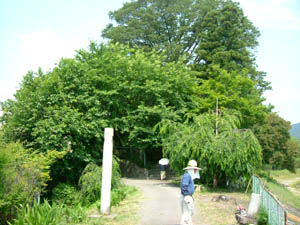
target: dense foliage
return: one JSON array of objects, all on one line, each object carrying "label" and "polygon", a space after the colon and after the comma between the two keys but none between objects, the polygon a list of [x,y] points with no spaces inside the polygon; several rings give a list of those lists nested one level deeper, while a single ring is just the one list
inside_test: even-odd
[{"label": "dense foliage", "polygon": [[300,139],[293,137],[291,139],[296,145],[297,143],[298,153],[296,161],[296,167],[299,168],[300,168]]},{"label": "dense foliage", "polygon": [[100,159],[103,143],[103,131],[105,127],[114,127],[114,147],[135,147],[142,152],[148,149],[157,149],[159,145],[158,138],[151,128],[163,119],[178,120],[189,110],[196,108],[195,93],[197,85],[195,75],[181,63],[163,63],[162,57],[152,53],[148,54],[120,45],[98,45],[92,42],[89,50],[80,50],[74,59],[62,59],[57,67],[47,73],[35,73],[29,72],[24,78],[21,87],[17,92],[15,101],[7,101],[1,105],[4,112],[2,119],[5,138],[11,141],[19,140],[25,143],[26,147],[31,147],[42,152],[52,149],[60,150],[71,146],[72,154],[67,155],[64,159],[55,165],[51,174],[56,177],[61,177],[60,180],[68,179],[75,184],[81,172],[87,163]]},{"label": "dense foliage", "polygon": [[268,220],[268,213],[266,209],[262,206],[260,206],[257,216],[257,224],[260,225],[269,225]]},{"label": "dense foliage", "polygon": [[[100,167],[93,163],[90,163],[85,167],[79,180],[79,185],[80,189],[79,193],[80,203],[84,205],[87,205],[93,203],[98,200],[99,200],[101,196],[102,176],[102,167]],[[113,189],[111,190],[116,190],[122,186],[121,180],[121,176],[118,162],[116,158],[114,158],[113,163],[111,188]]]},{"label": "dense foliage", "polygon": [[[114,149],[138,149],[140,155],[160,152],[162,147],[164,155],[170,158],[172,168],[179,172],[191,158],[196,159],[203,169],[202,178],[207,183],[236,185],[237,181],[244,183],[255,170],[261,166],[261,148],[250,130],[241,128],[250,128],[257,124],[264,124],[264,119],[270,108],[263,105],[262,92],[270,87],[264,79],[265,74],[257,70],[253,53],[258,44],[257,40],[259,32],[243,13],[238,3],[228,0],[136,0],[126,4],[120,9],[109,14],[117,25],[109,24],[102,33],[105,38],[110,39],[113,43],[101,44],[91,43],[88,50],[79,50],[74,58],[62,59],[55,68],[47,72],[27,72],[14,99],[0,103],[3,114],[0,118],[1,127],[0,132],[0,214],[3,222],[16,214],[16,207],[19,203],[23,203],[14,222],[18,224],[38,224],[80,222],[83,217],[83,212],[79,205],[85,206],[99,201],[101,192],[101,163],[103,140],[103,131],[106,126],[114,128]],[[271,139],[272,144],[279,144],[276,150],[268,145],[269,135],[277,135],[277,131],[270,131],[268,122],[261,126],[256,126],[255,131],[263,146],[264,162],[271,163],[277,168],[286,166],[291,169],[295,168],[295,161],[286,159],[295,156],[295,143],[290,141],[285,132],[287,125],[279,122],[278,138]],[[126,196],[126,188],[121,184],[118,162],[114,159],[111,201],[112,205],[117,204]],[[37,202],[31,205],[34,194],[43,191],[51,179],[52,199],[53,204]],[[216,116],[207,112],[214,108],[217,101],[220,110],[235,109],[239,117],[226,114]]]},{"label": "dense foliage", "polygon": [[253,130],[261,145],[263,150],[263,163],[270,165],[274,169],[283,169],[285,168],[295,172],[297,163],[296,159],[299,154],[298,146],[296,142],[291,139],[289,131],[291,127],[290,122],[286,121],[275,113],[271,113],[267,116],[264,124],[255,126]]},{"label": "dense foliage", "polygon": [[[216,107],[216,103],[218,100],[218,107],[223,110],[228,109],[239,111],[241,115],[240,118],[241,127],[245,128],[249,128],[258,123],[263,123],[265,116],[271,109],[262,104],[263,100],[260,95],[257,91],[255,87],[257,84],[246,75],[247,70],[238,73],[234,71],[229,72],[216,66],[211,66],[205,73],[209,74],[210,78],[206,80],[201,78],[200,82],[201,84],[198,92],[201,98],[199,98],[199,104],[198,110],[200,113],[204,113]],[[204,72],[199,73],[203,74]]]},{"label": "dense foliage", "polygon": [[164,155],[170,159],[170,164],[173,169],[179,172],[185,167],[190,159],[195,159],[203,170],[201,172],[201,181],[211,184],[217,185],[217,180],[219,185],[230,184],[234,185],[238,181],[244,184],[256,170],[261,167],[262,157],[260,145],[255,137],[250,130],[240,130],[238,117],[226,113],[221,116],[217,116],[214,114],[204,114],[187,119],[185,123],[175,123],[171,121],[165,121],[161,123],[159,127],[161,132],[168,134],[163,141]]},{"label": "dense foliage", "polygon": [[[218,0],[136,0],[125,4],[118,10],[109,13],[110,17],[116,24],[109,24],[103,31],[102,36],[114,42],[129,44],[147,51],[155,49],[166,54],[169,61],[177,61],[183,55],[187,56],[186,63],[190,64],[195,70],[204,71],[211,65],[218,65],[229,72],[234,71],[240,72],[244,69],[248,70],[247,76],[257,83],[258,89],[264,90],[269,88],[269,83],[264,80],[265,73],[256,70],[255,57],[253,53],[258,44],[259,31],[244,14],[238,3],[232,1]],[[203,74],[203,78],[208,78],[208,74]]]},{"label": "dense foliage", "polygon": [[14,219],[13,223],[7,223],[10,225],[22,225],[26,224],[35,225],[48,225],[53,224],[57,225],[74,224],[80,223],[86,216],[84,210],[79,206],[75,208],[70,208],[64,205],[55,203],[51,204],[46,200],[45,202],[41,203],[39,201],[32,204],[32,206],[29,204],[25,205],[25,204],[20,207],[18,211],[18,216]]},{"label": "dense foliage", "polygon": [[262,123],[266,112],[271,110],[261,103],[265,100],[262,95],[263,91],[270,88],[269,83],[264,80],[265,73],[256,70],[254,51],[258,44],[257,39],[259,35],[258,31],[243,13],[238,3],[232,1],[218,0],[136,0],[125,4],[118,10],[110,12],[110,18],[115,21],[115,25],[109,24],[103,31],[103,36],[113,42],[124,43],[142,49],[147,52],[154,49],[166,56],[168,61],[177,61],[185,54],[185,63],[196,71],[200,71],[197,75],[201,80],[197,83],[201,88],[198,95],[201,96],[200,113],[209,112],[219,96],[221,107],[238,110],[243,114],[242,126],[248,128],[252,127],[257,123]]},{"label": "dense foliage", "polygon": [[67,152],[48,151],[47,153],[39,153],[30,149],[24,149],[22,145],[18,143],[13,143],[5,146],[0,146],[0,220],[1,224],[9,220],[16,215],[16,207],[21,204],[31,203],[34,199],[34,197],[45,190],[45,187],[50,178],[50,166],[58,159],[62,158]]},{"label": "dense foliage", "polygon": [[[89,207],[93,203],[100,202],[101,190],[102,168],[93,163],[89,163],[83,171],[80,178],[78,187],[75,187],[69,184],[60,183],[53,189],[51,203],[46,200],[42,202],[38,199],[34,200],[32,196],[27,195],[28,199],[13,203],[18,204],[11,207],[14,209],[14,214],[10,214],[11,218],[6,218],[6,220],[2,220],[3,223],[13,221],[13,224],[39,224],[37,225],[46,224],[72,224],[81,222],[86,216],[85,207]],[[111,202],[111,206],[118,205],[133,189],[128,188],[121,182],[121,178],[118,159],[114,157],[113,161],[112,182]],[[11,210],[7,210],[1,207],[1,212],[12,213]],[[15,196],[22,194],[18,188],[15,192]],[[0,203],[2,204],[6,203],[7,198],[3,198]]]}]

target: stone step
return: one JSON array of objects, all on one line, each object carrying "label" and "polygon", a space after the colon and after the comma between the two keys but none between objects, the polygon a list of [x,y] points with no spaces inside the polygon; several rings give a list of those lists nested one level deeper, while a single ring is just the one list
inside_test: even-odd
[{"label": "stone step", "polygon": [[[123,160],[120,166],[122,174],[122,176],[130,178],[139,178],[144,179],[142,178],[151,179],[156,179],[160,180],[160,167],[158,164],[156,165],[152,168],[151,169],[141,168],[134,164],[128,161],[124,160]],[[167,179],[175,178],[176,177],[176,173],[170,169],[167,169],[166,173]]]}]

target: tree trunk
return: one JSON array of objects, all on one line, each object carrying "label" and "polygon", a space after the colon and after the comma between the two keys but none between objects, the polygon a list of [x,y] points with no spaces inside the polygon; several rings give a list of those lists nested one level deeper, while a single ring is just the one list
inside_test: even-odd
[{"label": "tree trunk", "polygon": [[217,180],[217,173],[215,173],[213,181],[213,188],[216,188],[217,186],[218,181]]}]

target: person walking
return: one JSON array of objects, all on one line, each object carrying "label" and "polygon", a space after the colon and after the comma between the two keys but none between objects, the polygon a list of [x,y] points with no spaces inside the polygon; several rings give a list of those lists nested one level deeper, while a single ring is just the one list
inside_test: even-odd
[{"label": "person walking", "polygon": [[166,172],[168,168],[169,162],[170,161],[166,158],[163,158],[159,160],[160,168],[160,174],[161,180],[165,180],[166,178]]},{"label": "person walking", "polygon": [[180,200],[181,210],[182,215],[181,218],[181,225],[192,225],[192,218],[194,206],[194,200],[193,196],[194,190],[194,182],[193,180],[197,178],[200,179],[199,169],[200,170],[202,169],[198,167],[197,166],[197,162],[194,160],[190,160],[187,167],[182,170],[186,171],[183,176],[181,180],[180,186],[181,192]]}]

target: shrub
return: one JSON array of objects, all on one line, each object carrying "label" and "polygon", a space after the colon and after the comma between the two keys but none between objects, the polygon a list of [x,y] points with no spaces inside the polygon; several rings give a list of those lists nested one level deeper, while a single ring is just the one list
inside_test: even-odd
[{"label": "shrub", "polygon": [[116,189],[112,189],[111,194],[111,206],[118,205],[126,196],[126,189],[124,186]]},{"label": "shrub", "polygon": [[71,208],[66,207],[64,213],[65,211],[65,219],[62,223],[63,225],[65,220],[68,224],[69,223],[79,223],[83,221],[86,217],[85,213],[83,209],[80,205],[78,205]]},{"label": "shrub", "polygon": [[84,171],[83,171],[79,181],[80,190],[80,194],[79,194],[81,202],[83,205],[87,205],[92,203],[96,201],[98,199],[100,199],[101,186],[102,172],[102,168],[93,163],[89,163],[85,168]]},{"label": "shrub", "polygon": [[[83,209],[79,206],[71,208],[67,207],[63,204],[59,204],[53,203],[51,206],[47,200],[46,199],[44,203],[34,202],[32,207],[28,204],[24,205],[20,205],[20,207],[18,211],[18,215],[16,219],[14,219],[14,225],[22,225],[26,224],[35,225],[53,225],[73,223],[77,223],[82,221],[86,217]],[[11,223],[7,223],[11,225]]]},{"label": "shrub", "polygon": [[77,204],[78,202],[78,190],[73,185],[66,183],[59,183],[52,191],[52,200],[55,202],[67,205],[69,206],[73,206]]},{"label": "shrub", "polygon": [[[102,176],[102,167],[100,167],[94,163],[89,163],[85,168],[79,180],[79,184],[80,188],[79,196],[82,204],[84,205],[88,205],[93,203],[100,199],[101,194]],[[113,158],[112,175],[112,179],[111,183],[112,185],[111,187],[112,191],[119,188],[122,185],[119,164],[119,159],[115,157]]]},{"label": "shrub", "polygon": [[18,211],[18,215],[16,219],[14,219],[14,225],[22,225],[26,224],[35,225],[41,225],[58,224],[60,219],[63,214],[63,205],[58,205],[54,204],[52,207],[48,202],[49,201],[45,201],[42,205],[40,202],[34,202],[33,206],[32,207],[28,204],[24,205],[21,205],[19,210]]},{"label": "shrub", "polygon": [[267,212],[265,208],[261,206],[259,209],[257,216],[257,224],[260,225],[269,225],[268,220],[268,216]]},{"label": "shrub", "polygon": [[0,223],[4,224],[12,219],[16,214],[16,205],[30,203],[33,201],[35,194],[43,192],[46,185],[46,182],[50,180],[50,165],[58,158],[62,158],[65,154],[65,152],[49,151],[46,153],[38,153],[29,149],[24,149],[20,143],[11,143],[4,146],[0,146],[0,219]]}]

